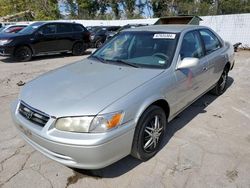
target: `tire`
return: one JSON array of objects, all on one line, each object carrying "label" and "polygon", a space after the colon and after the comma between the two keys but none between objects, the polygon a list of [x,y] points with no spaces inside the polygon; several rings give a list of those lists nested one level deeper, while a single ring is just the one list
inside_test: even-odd
[{"label": "tire", "polygon": [[72,53],[75,57],[76,56],[82,55],[85,50],[84,47],[83,43],[79,42],[78,42],[74,44],[72,49]]},{"label": "tire", "polygon": [[[163,138],[165,134],[165,131],[167,122],[166,115],[162,108],[158,107],[159,106],[152,105],[143,113],[139,120],[135,130],[132,148],[131,153],[132,156],[140,160],[145,161],[146,161],[152,157],[158,152]],[[149,135],[152,134],[151,136]]]},{"label": "tire", "polygon": [[95,46],[96,48],[100,48],[103,44],[104,43],[100,40],[102,39],[100,39],[96,41]]},{"label": "tire", "polygon": [[23,46],[19,47],[15,50],[14,55],[14,59],[21,62],[25,62],[31,60],[32,56],[32,52],[30,48],[26,46]]},{"label": "tire", "polygon": [[216,84],[214,88],[211,91],[212,94],[218,96],[224,93],[226,89],[228,79],[228,75],[229,69],[226,67],[225,67],[221,76],[219,80]]}]

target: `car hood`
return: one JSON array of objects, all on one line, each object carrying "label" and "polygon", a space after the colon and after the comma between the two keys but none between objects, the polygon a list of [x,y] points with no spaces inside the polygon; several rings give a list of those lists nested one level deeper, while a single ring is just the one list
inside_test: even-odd
[{"label": "car hood", "polygon": [[99,113],[108,106],[141,85],[160,74],[164,70],[158,69],[150,69],[136,68],[125,66],[119,66],[110,64],[106,64],[95,61],[95,60],[86,59],[72,64],[71,64],[47,73],[26,84],[20,94],[19,99],[36,109],[55,117],[91,115],[95,115]]}]

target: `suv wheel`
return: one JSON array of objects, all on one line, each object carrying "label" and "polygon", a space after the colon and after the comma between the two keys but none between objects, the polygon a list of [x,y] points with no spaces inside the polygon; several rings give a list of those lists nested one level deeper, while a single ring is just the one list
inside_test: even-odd
[{"label": "suv wheel", "polygon": [[100,48],[103,44],[104,43],[100,40],[97,40],[95,44],[96,49],[97,48]]},{"label": "suv wheel", "polygon": [[134,136],[131,155],[136,158],[141,159],[139,160],[145,161],[149,159],[155,155],[159,150],[162,140],[164,136],[167,122],[165,113],[162,108],[152,105],[143,113],[137,124]]},{"label": "suv wheel", "polygon": [[79,42],[78,42],[74,44],[72,50],[72,54],[76,56],[82,55],[85,50],[84,47],[83,43]]},{"label": "suv wheel", "polygon": [[22,46],[22,47],[17,48],[14,53],[14,58],[18,61],[24,62],[27,61],[31,60],[32,56],[32,52],[30,48],[26,46]]}]

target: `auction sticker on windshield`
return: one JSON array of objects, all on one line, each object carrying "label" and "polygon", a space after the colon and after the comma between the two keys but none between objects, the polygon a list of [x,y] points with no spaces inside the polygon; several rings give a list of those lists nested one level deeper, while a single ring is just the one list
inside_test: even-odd
[{"label": "auction sticker on windshield", "polygon": [[154,34],[153,38],[156,39],[175,39],[176,35],[176,34],[161,33],[157,33],[159,34]]}]

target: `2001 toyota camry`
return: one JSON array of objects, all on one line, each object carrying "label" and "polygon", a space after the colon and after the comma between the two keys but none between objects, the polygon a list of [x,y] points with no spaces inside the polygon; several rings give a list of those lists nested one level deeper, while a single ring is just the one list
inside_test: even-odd
[{"label": "2001 toyota camry", "polygon": [[52,159],[71,167],[90,169],[96,169],[104,167],[130,154],[144,162],[156,154],[162,141],[167,123],[179,113],[206,92],[212,90],[214,94],[219,95],[225,91],[228,73],[232,69],[234,62],[233,48],[229,43],[225,42],[213,31],[207,27],[182,25],[161,26],[148,26],[125,30],[116,36],[86,59],[63,67],[47,73],[26,84],[22,90],[18,99],[12,105],[12,113],[13,119],[23,138],[36,149]]}]

